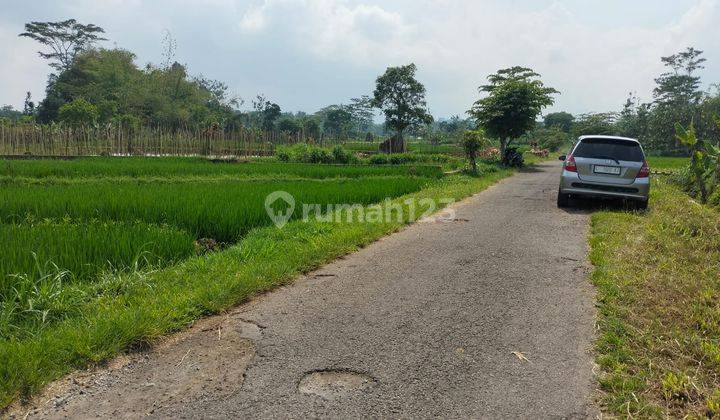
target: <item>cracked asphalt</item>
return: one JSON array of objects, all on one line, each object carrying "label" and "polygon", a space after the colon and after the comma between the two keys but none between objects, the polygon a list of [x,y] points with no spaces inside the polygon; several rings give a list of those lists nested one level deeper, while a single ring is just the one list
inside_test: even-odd
[{"label": "cracked asphalt", "polygon": [[32,408],[29,417],[188,417],[295,418],[308,417],[583,418],[596,416],[591,400],[593,385],[591,350],[594,320],[594,293],[587,277],[587,213],[555,208],[559,164],[549,161],[507,179],[455,206],[457,222],[419,222],[271,293],[262,296],[222,316],[208,319],[145,354],[130,356],[105,369],[77,374],[48,389],[49,401]]}]

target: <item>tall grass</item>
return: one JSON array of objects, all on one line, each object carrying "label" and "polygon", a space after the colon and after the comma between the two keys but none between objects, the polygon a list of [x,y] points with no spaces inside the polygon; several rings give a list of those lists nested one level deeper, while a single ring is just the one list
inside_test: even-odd
[{"label": "tall grass", "polygon": [[142,270],[149,267],[159,268],[188,257],[196,253],[193,238],[185,232],[164,226],[155,226],[139,223],[99,223],[79,224],[42,222],[38,224],[10,225],[0,225],[0,241],[3,245],[3,251],[0,255],[0,339],[18,338],[71,314],[78,305],[90,296],[81,283],[95,281],[100,274]]},{"label": "tall grass", "polygon": [[0,177],[24,177],[33,178],[56,177],[76,178],[121,177],[181,177],[204,176],[260,177],[277,178],[356,178],[374,176],[398,176],[409,175],[427,177],[441,177],[443,172],[437,165],[419,165],[392,167],[382,167],[363,165],[326,165],[283,163],[235,163],[225,162],[215,163],[203,158],[192,158],[102,157],[67,160],[0,160]]},{"label": "tall grass", "polygon": [[156,266],[186,258],[194,252],[194,240],[188,233],[166,226],[156,226],[140,223],[98,222],[83,224],[41,222],[33,224],[0,224],[0,241],[3,245],[3,251],[0,255],[0,294],[4,295],[13,283],[7,284],[10,276],[21,274],[36,276],[45,271],[44,267],[50,263],[69,273],[76,280],[86,280],[104,270],[122,269],[130,266],[139,267],[147,265]]},{"label": "tall grass", "polygon": [[26,220],[55,219],[69,218],[75,221],[103,220],[124,221],[142,221],[148,223],[171,225],[185,230],[196,238],[210,238],[223,242],[233,242],[253,228],[272,224],[264,205],[266,197],[273,191],[286,191],[296,199],[294,218],[302,216],[302,204],[370,204],[418,190],[429,182],[427,178],[386,177],[337,180],[275,181],[238,181],[146,184],[134,182],[104,182],[46,186],[13,184],[0,188],[0,220],[10,223],[19,223]]}]

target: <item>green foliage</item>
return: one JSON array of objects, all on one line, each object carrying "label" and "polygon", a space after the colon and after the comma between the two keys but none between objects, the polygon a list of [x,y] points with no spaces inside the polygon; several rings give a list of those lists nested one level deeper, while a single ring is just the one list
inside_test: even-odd
[{"label": "green foliage", "polygon": [[616,114],[612,113],[591,113],[589,114],[584,114],[579,116],[573,125],[571,132],[572,136],[575,138],[585,135],[615,135],[615,129],[614,125],[616,120]]},{"label": "green foliage", "polygon": [[554,127],[559,129],[566,133],[570,133],[570,131],[573,125],[575,118],[572,114],[565,112],[555,112],[547,114],[544,118],[544,126],[549,129]]},{"label": "green foliage", "polygon": [[69,125],[78,127],[81,126],[93,125],[98,119],[99,114],[97,108],[82,98],[78,98],[61,106],[59,110],[58,117],[59,121]]},{"label": "green foliage", "polygon": [[311,163],[316,164],[343,164],[356,163],[358,158],[348,152],[340,145],[336,145],[331,149],[301,143],[291,146],[277,146],[276,151],[278,159],[283,162]]},{"label": "green foliage", "polygon": [[469,112],[476,120],[478,125],[482,127],[487,135],[500,141],[502,154],[511,141],[520,137],[535,126],[535,121],[544,108],[554,103],[553,95],[560,92],[552,88],[544,86],[543,82],[539,79],[540,75],[528,68],[518,67],[499,70],[496,74],[488,76],[489,84],[480,87],[480,91],[488,94],[476,102]]},{"label": "green foliage", "polygon": [[385,73],[377,78],[372,103],[374,107],[382,109],[385,116],[386,125],[396,132],[401,138],[405,130],[432,122],[432,117],[428,114],[425,98],[425,87],[414,78],[417,68],[414,63],[405,66],[393,67],[388,67]]},{"label": "green foliage", "polygon": [[702,203],[706,203],[710,197],[714,197],[716,189],[720,194],[720,147],[714,145],[704,140],[698,138],[693,122],[686,130],[679,122],[675,124],[676,137],[681,143],[689,148],[691,152],[691,156],[689,169],[685,174],[685,184],[687,189],[699,197]]},{"label": "green foliage", "polygon": [[23,338],[30,332],[43,327],[68,315],[65,301],[59,297],[65,284],[75,284],[94,281],[102,273],[116,273],[124,271],[163,267],[191,256],[195,253],[194,239],[185,232],[165,226],[155,226],[139,223],[109,223],[92,222],[85,224],[42,222],[35,223],[0,225],[0,240],[3,244],[3,252],[0,256],[0,340]]},{"label": "green foliage", "polygon": [[478,152],[482,149],[487,146],[488,143],[484,136],[483,132],[479,130],[468,130],[463,134],[462,146],[465,154],[471,165],[472,172],[476,174],[478,173],[477,162]]},{"label": "green foliage", "polygon": [[46,47],[50,48],[51,52],[38,52],[42,58],[50,60],[50,66],[57,71],[64,71],[70,68],[76,56],[83,51],[91,47],[95,42],[106,40],[99,35],[105,32],[101,27],[91,24],[80,24],[74,19],[56,22],[41,22],[35,21],[25,24],[25,31],[18,36],[31,38]]},{"label": "green foliage", "polygon": [[45,124],[59,119],[59,108],[80,98],[97,107],[97,120],[102,123],[113,121],[119,117],[132,116],[145,125],[159,125],[167,128],[194,127],[206,127],[214,123],[220,123],[224,126],[236,123],[230,101],[225,95],[224,85],[201,78],[191,78],[182,65],[175,63],[168,67],[159,68],[149,65],[141,70],[136,66],[134,53],[121,49],[95,49],[82,52],[76,56],[68,69],[49,80],[45,99],[40,104],[37,110],[38,119]]}]

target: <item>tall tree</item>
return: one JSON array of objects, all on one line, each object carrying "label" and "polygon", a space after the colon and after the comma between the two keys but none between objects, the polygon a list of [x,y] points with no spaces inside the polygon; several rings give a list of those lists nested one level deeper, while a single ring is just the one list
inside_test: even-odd
[{"label": "tall tree", "polygon": [[347,107],[352,116],[354,128],[357,130],[357,134],[367,132],[372,127],[374,112],[373,114],[372,100],[369,96],[364,95],[359,98],[352,98],[350,103]]},{"label": "tall tree", "polygon": [[704,68],[703,64],[706,60],[702,57],[703,51],[690,47],[683,51],[660,59],[668,70],[655,79],[657,85],[653,91],[654,101],[654,108],[650,126],[650,137],[655,148],[663,150],[690,150],[675,135],[675,123],[679,123],[683,126],[689,126],[692,121],[699,123],[697,114],[698,106],[704,96],[700,88],[700,78],[696,72]]},{"label": "tall tree", "polygon": [[265,107],[262,112],[262,126],[263,130],[268,131],[272,131],[275,127],[275,123],[281,115],[282,113],[280,106],[275,103],[270,102],[266,102]]},{"label": "tall tree", "polygon": [[556,112],[547,114],[544,118],[544,124],[545,128],[557,127],[566,133],[569,133],[572,127],[573,122],[575,119],[573,115],[569,113],[565,112]]},{"label": "tall tree", "polygon": [[396,132],[398,141],[401,149],[405,150],[403,134],[407,129],[431,123],[433,119],[428,112],[425,97],[425,87],[415,79],[416,65],[412,64],[396,67],[389,67],[384,74],[378,77],[376,81],[376,88],[373,95],[372,105],[383,110],[387,126]]},{"label": "tall tree", "polygon": [[80,24],[74,19],[56,22],[41,22],[35,21],[25,24],[25,31],[18,36],[32,38],[45,46],[50,48],[50,52],[38,51],[42,58],[50,60],[50,66],[57,71],[63,71],[69,69],[75,57],[81,52],[92,46],[95,42],[106,40],[99,35],[104,33],[104,29],[93,24]]},{"label": "tall tree", "polygon": [[476,101],[468,113],[475,118],[479,126],[483,127],[488,135],[499,140],[501,148],[501,155],[505,157],[505,151],[510,143],[535,127],[535,121],[545,107],[552,105],[555,101],[552,95],[560,93],[553,88],[545,86],[539,78],[539,74],[528,68],[516,67],[499,70],[496,74],[488,76],[489,84],[480,87],[479,91],[488,95]]}]

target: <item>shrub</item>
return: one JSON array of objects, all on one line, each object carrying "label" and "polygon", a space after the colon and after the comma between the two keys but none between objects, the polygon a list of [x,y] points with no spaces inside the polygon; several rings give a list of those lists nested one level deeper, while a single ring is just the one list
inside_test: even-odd
[{"label": "shrub", "polygon": [[352,156],[348,152],[344,150],[342,146],[336,145],[332,151],[332,156],[334,163],[346,164],[350,162]]},{"label": "shrub", "polygon": [[99,116],[98,110],[95,106],[81,98],[78,98],[61,106],[58,112],[58,119],[63,122],[72,126],[92,125],[96,122]]},{"label": "shrub", "polygon": [[388,156],[383,154],[375,154],[377,155],[373,155],[369,158],[369,162],[370,164],[379,165],[388,164]]},{"label": "shrub", "polygon": [[478,153],[486,143],[485,139],[482,132],[477,130],[473,131],[469,130],[464,133],[462,141],[463,150],[471,165],[472,172],[476,174],[478,173],[477,162]]}]

